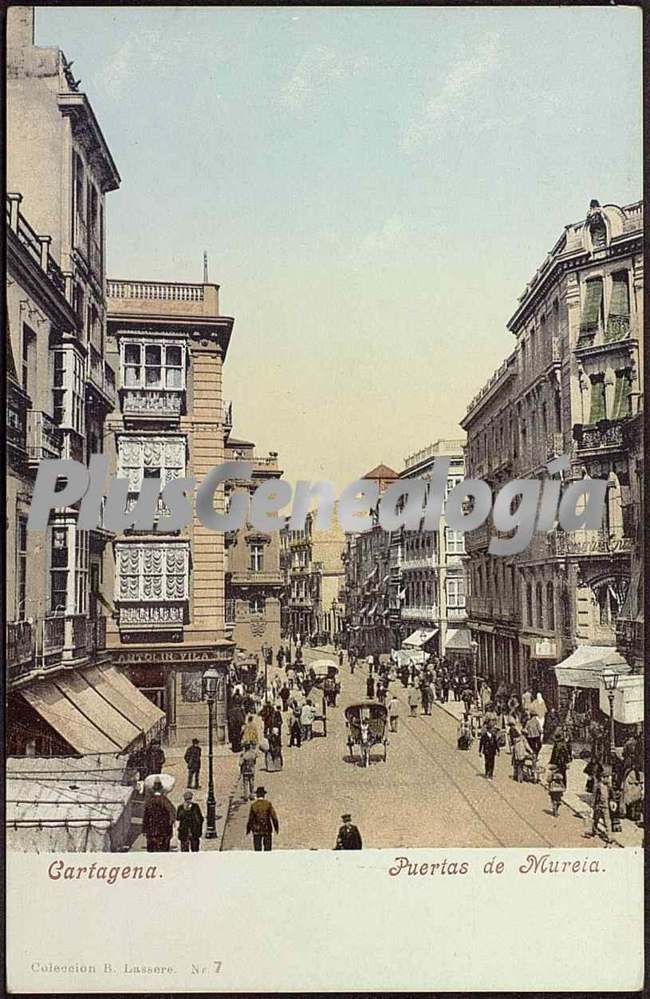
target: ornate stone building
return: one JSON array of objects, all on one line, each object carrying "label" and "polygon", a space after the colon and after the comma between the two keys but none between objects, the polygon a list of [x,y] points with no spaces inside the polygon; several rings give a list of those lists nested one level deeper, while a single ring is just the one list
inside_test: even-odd
[{"label": "ornate stone building", "polygon": [[10,754],[55,755],[121,752],[140,743],[160,727],[160,713],[115,670],[106,668],[105,551],[110,537],[102,530],[83,531],[78,528],[78,505],[54,511],[45,532],[27,530],[35,474],[42,459],[69,458],[84,462],[103,449],[106,416],[115,405],[115,370],[106,357],[104,271],[104,197],[119,186],[120,177],[90,104],[60,49],[34,46],[34,8],[11,7],[7,22],[7,120],[10,139],[7,150],[7,223],[7,609],[8,733]]},{"label": "ornate stone building", "polygon": [[[601,529],[566,532],[557,526],[549,532],[535,535],[527,550],[511,559],[487,555],[487,547],[492,531],[490,522],[466,536],[471,578],[470,623],[479,645],[479,670],[505,678],[522,689],[537,686],[553,701],[596,699],[604,661],[626,668],[615,652],[616,624],[631,584],[631,552],[640,520],[640,445],[629,444],[641,410],[643,302],[642,204],[601,206],[593,200],[585,220],[568,226],[523,293],[508,326],[516,339],[516,348],[471,403],[462,425],[468,434],[467,463],[469,476],[485,480],[496,490],[508,479],[547,475],[546,463],[562,454],[570,457],[568,480],[591,476],[608,480],[605,519]],[[579,650],[584,688],[571,680],[569,656]]]},{"label": "ornate stone building", "polygon": [[[280,611],[283,580],[280,569],[280,532],[263,532],[250,527],[226,534],[226,570],[225,585],[226,635],[234,641],[237,650],[259,654],[264,646],[277,650],[280,643]],[[225,461],[251,461],[255,464],[251,479],[238,479],[227,487],[246,488],[252,494],[260,484],[270,479],[279,479],[283,472],[278,466],[277,451],[262,456],[255,454],[255,443],[234,438],[230,433],[231,417],[226,424]]]},{"label": "ornate stone building", "polygon": [[342,629],[343,615],[340,595],[344,574],[341,557],[345,547],[345,535],[338,523],[336,505],[329,528],[325,530],[316,529],[314,512],[307,513],[304,529],[298,530],[285,529],[282,533],[282,563],[285,580],[284,597],[286,603],[285,622],[285,634],[294,640],[312,640],[327,643],[332,642]]},{"label": "ornate stone building", "polygon": [[[218,285],[165,282],[108,280],[107,358],[118,372],[118,408],[107,424],[106,449],[111,458],[111,470],[129,481],[129,504],[134,504],[144,478],[158,478],[163,486],[172,479],[193,476],[199,484],[213,466],[223,463],[226,422],[222,398],[222,372],[234,321],[220,314]],[[164,524],[157,522],[155,531],[141,533],[131,529],[116,537],[106,579],[113,592],[114,614],[107,633],[113,661],[126,669],[133,683],[166,713],[168,741],[184,745],[191,737],[203,737],[207,724],[207,706],[202,702],[201,677],[206,668],[216,667],[221,675],[216,710],[217,739],[225,740],[226,690],[225,680],[234,645],[225,636],[224,536],[207,528],[197,519],[194,505],[191,526],[173,533],[164,531]],[[223,487],[216,491],[216,510],[223,510]]]}]

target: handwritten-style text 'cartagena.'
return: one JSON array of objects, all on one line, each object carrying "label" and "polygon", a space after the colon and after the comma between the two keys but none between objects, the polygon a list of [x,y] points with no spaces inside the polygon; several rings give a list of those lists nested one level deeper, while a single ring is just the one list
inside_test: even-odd
[{"label": "handwritten-style text 'cartagena.'", "polygon": [[[252,476],[254,464],[246,461],[228,462],[212,467],[198,487],[194,477],[172,479],[161,489],[161,479],[143,478],[136,503],[129,502],[129,481],[120,477],[108,480],[108,458],[103,455],[93,455],[88,466],[72,460],[43,460],[39,465],[27,529],[45,531],[52,511],[79,503],[78,527],[83,530],[102,528],[117,533],[131,529],[167,533],[190,525],[193,514],[190,496],[195,489],[196,516],[204,526],[217,532],[235,531],[248,524],[267,532],[284,529],[303,530],[309,509],[316,507],[315,528],[320,531],[329,528],[337,499],[331,482],[298,481],[295,489],[284,479],[266,480],[251,493],[243,483]],[[338,522],[344,531],[362,534],[376,523],[385,530],[435,531],[442,513],[449,528],[461,532],[477,530],[491,514],[494,531],[488,550],[491,555],[509,556],[525,550],[535,532],[550,532],[559,526],[566,531],[600,528],[603,519],[607,481],[588,477],[566,482],[562,479],[571,466],[568,457],[558,457],[546,465],[546,477],[511,480],[496,491],[480,479],[465,479],[453,487],[445,497],[450,458],[438,457],[429,478],[397,479],[380,495],[377,481],[358,479],[343,490],[336,505]],[[233,491],[224,502],[224,486],[228,481]],[[279,513],[291,504],[291,514]]]}]

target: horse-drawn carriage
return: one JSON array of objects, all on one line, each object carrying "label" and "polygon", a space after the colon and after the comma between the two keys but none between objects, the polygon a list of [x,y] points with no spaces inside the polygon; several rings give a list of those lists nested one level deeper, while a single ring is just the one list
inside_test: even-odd
[{"label": "horse-drawn carriage", "polygon": [[384,705],[370,702],[349,705],[345,710],[345,716],[348,733],[347,742],[350,754],[354,759],[355,755],[355,747],[359,747],[360,765],[367,767],[370,763],[371,750],[376,746],[383,746],[383,761],[386,761],[388,740],[387,735],[387,710]]}]

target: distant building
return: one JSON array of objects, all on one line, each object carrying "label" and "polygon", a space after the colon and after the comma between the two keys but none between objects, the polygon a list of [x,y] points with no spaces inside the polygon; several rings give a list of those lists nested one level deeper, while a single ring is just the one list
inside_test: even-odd
[{"label": "distant building", "polygon": [[[248,526],[226,535],[226,570],[225,585],[226,635],[233,640],[238,650],[259,654],[265,646],[277,650],[280,644],[281,595],[283,582],[280,567],[280,545],[279,532],[265,532]],[[264,456],[255,454],[254,443],[230,436],[230,418],[226,424],[225,461],[252,461],[254,465],[252,477],[229,483],[226,489],[226,496],[234,488],[247,488],[252,494],[261,483],[270,479],[279,479],[282,475],[276,451]]]},{"label": "distant building", "polygon": [[296,530],[285,529],[281,532],[282,562],[285,580],[284,599],[286,606],[284,614],[284,634],[294,640],[332,643],[342,630],[343,622],[343,611],[340,593],[344,575],[341,556],[345,546],[345,534],[339,526],[335,507],[329,529],[319,531],[315,526],[315,513],[309,512],[306,517],[304,529]]}]

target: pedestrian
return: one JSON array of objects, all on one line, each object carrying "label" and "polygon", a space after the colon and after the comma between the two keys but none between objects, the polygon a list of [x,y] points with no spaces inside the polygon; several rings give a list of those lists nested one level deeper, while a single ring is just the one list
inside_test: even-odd
[{"label": "pedestrian", "polygon": [[316,713],[311,700],[307,699],[304,705],[302,706],[300,718],[302,729],[302,741],[311,741],[313,733],[312,728]]},{"label": "pedestrian", "polygon": [[344,660],[344,654],[343,649],[340,649],[338,656],[339,668],[342,668]]},{"label": "pedestrian", "polygon": [[551,804],[551,808],[553,816],[557,817],[559,812],[559,807],[561,803],[563,795],[566,789],[566,783],[561,771],[553,767],[549,767],[549,771],[548,787]]},{"label": "pedestrian", "polygon": [[352,818],[351,814],[347,813],[341,816],[343,824],[339,829],[335,846],[335,850],[358,850],[362,849],[362,841],[360,833],[357,827],[352,824]]},{"label": "pedestrian", "polygon": [[245,721],[245,715],[240,694],[234,693],[227,717],[228,736],[231,746],[231,751],[238,754],[241,750],[241,737],[242,731]]},{"label": "pedestrian", "polygon": [[254,848],[256,852],[272,850],[272,842],[273,830],[277,834],[279,830],[278,818],[272,803],[266,799],[266,789],[259,785],[256,789],[256,800],[251,804],[246,829],[246,835],[252,834]]},{"label": "pedestrian", "polygon": [[375,682],[371,674],[367,679],[366,684],[367,698],[371,700],[374,699],[375,693]]},{"label": "pedestrian", "polygon": [[431,697],[430,686],[425,677],[423,680],[421,688],[421,698],[423,710],[425,715],[431,715]]},{"label": "pedestrian", "polygon": [[470,710],[473,699],[473,691],[469,687],[465,687],[462,692],[461,697],[464,706],[464,710],[465,720],[469,722]]},{"label": "pedestrian", "polygon": [[388,714],[390,730],[392,732],[397,732],[399,719],[400,703],[396,696],[394,694],[388,704]]},{"label": "pedestrian", "polygon": [[290,722],[289,735],[290,733],[289,743],[289,747],[295,746],[300,748],[302,740],[301,711],[300,707],[294,701],[294,705]]},{"label": "pedestrian", "polygon": [[371,653],[367,658],[367,663],[369,672],[369,676],[372,677],[373,673],[374,663],[374,657]]},{"label": "pedestrian", "polygon": [[274,709],[269,700],[266,700],[260,712],[260,716],[263,723],[263,734],[266,738],[272,726],[272,721],[274,713]]},{"label": "pedestrian", "polygon": [[523,782],[524,778],[524,769],[527,760],[532,760],[534,755],[524,734],[515,729],[513,734],[512,729],[511,730],[512,748],[513,778],[518,782]]},{"label": "pedestrian", "polygon": [[598,766],[594,775],[594,788],[592,830],[586,833],[586,837],[594,837],[598,835],[600,822],[602,822],[604,829],[606,846],[612,842],[612,828],[610,811],[611,789],[611,773],[609,769]]},{"label": "pedestrian", "polygon": [[283,770],[283,761],[281,737],[279,729],[274,727],[270,732],[268,736],[268,748],[265,755],[266,772],[277,772]]},{"label": "pedestrian", "polygon": [[543,727],[546,714],[547,714],[547,707],[542,693],[538,691],[531,705],[531,713],[535,713],[538,717]]},{"label": "pedestrian", "polygon": [[545,715],[543,726],[543,737],[544,743],[551,743],[557,730],[560,728],[561,722],[559,715],[555,708],[551,708]]},{"label": "pedestrian", "polygon": [[483,755],[485,766],[485,775],[487,779],[493,779],[494,771],[495,759],[499,752],[499,746],[497,732],[490,722],[484,729],[480,737],[478,750],[480,755]]},{"label": "pedestrian", "polygon": [[524,733],[537,760],[542,744],[542,725],[540,719],[535,713],[532,713],[524,725]]},{"label": "pedestrian", "polygon": [[185,790],[183,797],[183,801],[178,807],[176,815],[178,823],[178,837],[182,852],[198,852],[200,847],[200,840],[202,836],[204,819],[199,805],[193,801],[193,795],[191,790]]},{"label": "pedestrian", "polygon": [[282,704],[282,711],[285,712],[287,711],[290,698],[290,691],[287,683],[285,682],[280,689],[279,694]]},{"label": "pedestrian", "polygon": [[356,654],[351,651],[349,657],[350,675],[354,675],[357,659],[356,661]]},{"label": "pedestrian", "polygon": [[447,703],[449,701],[450,685],[450,680],[448,672],[446,668],[442,671],[441,686],[442,699],[443,703]]},{"label": "pedestrian", "polygon": [[147,764],[148,774],[157,774],[162,773],[166,758],[158,739],[152,741],[149,747],[147,755]]},{"label": "pedestrian", "polygon": [[387,683],[384,679],[380,679],[377,684],[377,699],[381,705],[385,705],[388,687]]},{"label": "pedestrian", "polygon": [[201,749],[198,738],[194,738],[185,752],[184,757],[188,772],[187,787],[199,789],[199,776],[201,765]]},{"label": "pedestrian", "polygon": [[145,806],[142,823],[142,831],[146,838],[147,852],[169,852],[176,814],[176,810],[163,792],[163,785],[158,779],[153,785],[153,794]]},{"label": "pedestrian", "polygon": [[407,702],[409,706],[411,717],[415,717],[421,702],[420,694],[419,690],[412,685],[410,685],[407,694]]},{"label": "pedestrian", "polygon": [[249,714],[246,719],[246,723],[243,727],[241,737],[241,742],[244,748],[246,748],[250,746],[257,747],[259,740],[257,727],[255,723],[253,714]]},{"label": "pedestrian", "polygon": [[271,732],[273,729],[277,729],[281,737],[282,732],[283,722],[282,712],[279,705],[276,705],[272,716],[271,723]]},{"label": "pedestrian", "polygon": [[560,728],[555,734],[553,746],[549,763],[561,774],[566,787],[567,783],[567,768],[572,758],[570,749],[564,737],[562,730]]}]

